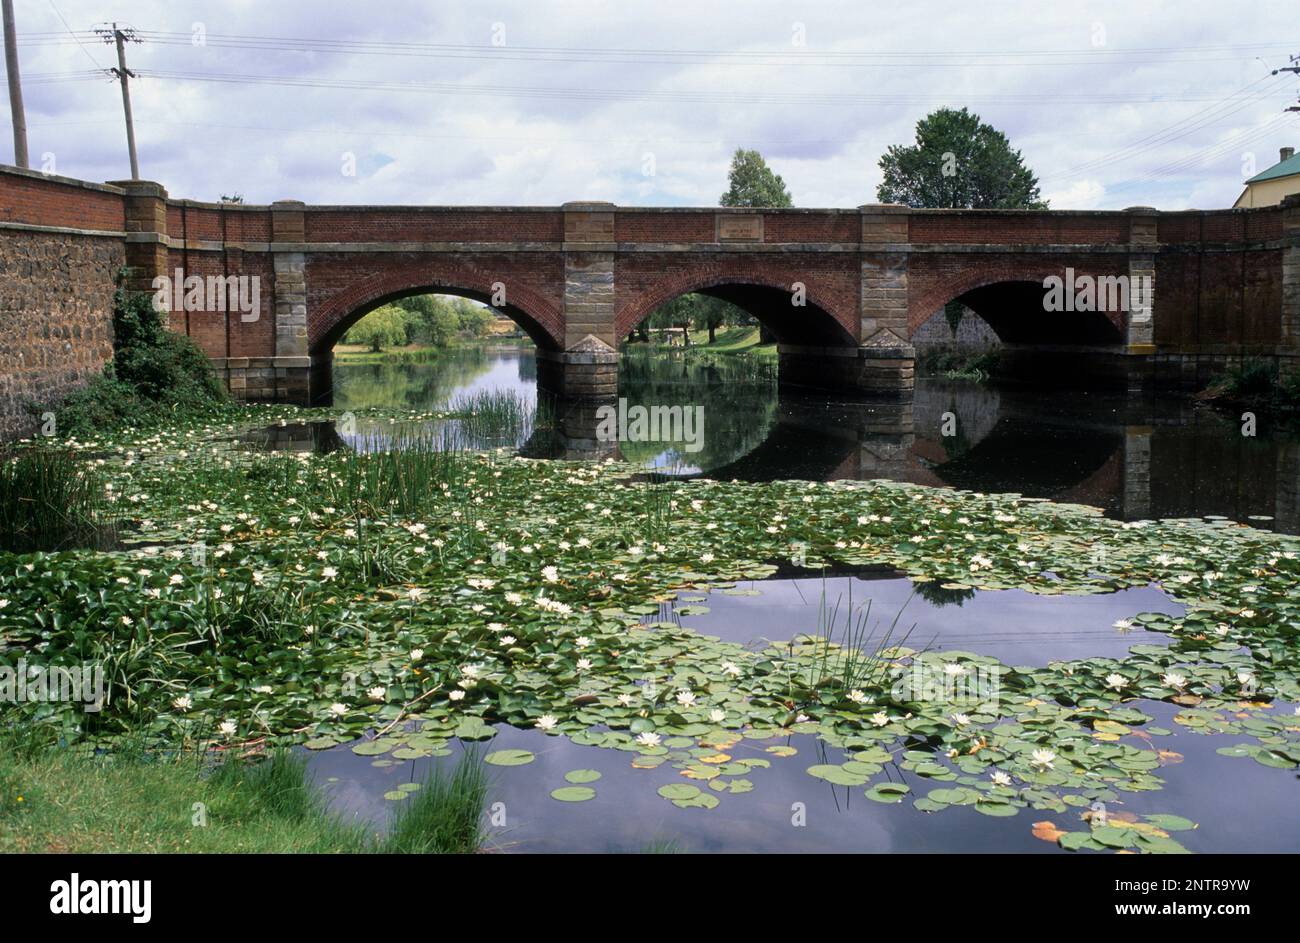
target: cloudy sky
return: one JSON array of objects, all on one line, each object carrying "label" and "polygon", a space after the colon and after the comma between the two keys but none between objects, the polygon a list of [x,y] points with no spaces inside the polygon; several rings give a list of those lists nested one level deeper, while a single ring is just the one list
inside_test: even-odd
[{"label": "cloudy sky", "polygon": [[[1008,135],[1037,175],[1054,208],[1120,208],[1141,203],[1167,209],[1232,205],[1244,176],[1276,163],[1279,146],[1300,144],[1297,76],[1269,74],[1300,52],[1300,22],[1294,0],[1141,2],[927,2],[728,0],[519,0],[348,0],[16,0],[32,164],[93,181],[128,176],[120,94],[111,80],[92,72],[114,65],[114,51],[88,31],[114,20],[137,30],[142,42],[128,46],[128,65],[142,74],[132,91],[142,176],[163,183],[174,196],[208,200],[238,191],[251,203],[298,198],[309,202],[551,205],[584,198],[629,205],[714,205],[723,190],[731,151],[757,147],[787,183],[797,205],[850,207],[875,200],[879,156],[889,144],[911,142],[916,121],[937,106],[967,106]],[[0,159],[11,159],[7,110]]]}]

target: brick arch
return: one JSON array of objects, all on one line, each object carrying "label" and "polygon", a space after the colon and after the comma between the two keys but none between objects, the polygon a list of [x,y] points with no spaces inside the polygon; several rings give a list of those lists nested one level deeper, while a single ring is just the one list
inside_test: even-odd
[{"label": "brick arch", "polygon": [[[621,340],[656,309],[663,304],[685,294],[730,288],[737,289],[756,288],[790,295],[790,285],[795,279],[788,281],[742,269],[731,272],[689,272],[668,276],[656,281],[654,289],[639,292],[619,306],[615,321],[615,337]],[[808,286],[805,292],[809,311],[819,322],[818,326],[824,333],[838,335],[844,346],[857,345],[856,329],[857,312],[843,312],[844,304],[837,306],[819,289]],[[763,320],[759,313],[750,311],[757,319]],[[732,302],[747,310],[744,304]]]},{"label": "brick arch", "polygon": [[[329,350],[349,328],[367,314],[386,303],[415,294],[430,293],[457,295],[489,304],[494,281],[505,281],[508,304],[499,310],[514,320],[541,349],[560,350],[563,345],[562,315],[559,306],[540,291],[467,265],[445,266],[435,272],[418,265],[347,280],[344,286],[314,300],[309,315],[308,346],[313,355]],[[308,288],[311,292],[312,280],[309,274]]]},{"label": "brick arch", "polygon": [[[1001,262],[990,265],[972,264],[958,271],[929,276],[924,273],[914,276],[909,272],[909,283],[921,286],[909,292],[908,315],[908,334],[909,338],[932,316],[947,303],[971,292],[1001,284],[1024,283],[1041,283],[1049,276],[1064,277],[1066,267],[1074,267],[1077,274],[1102,276],[1127,275],[1127,257],[1119,256],[1113,268],[1102,266],[1096,267],[1076,265],[1067,260],[1048,264],[1033,264],[1025,261]],[[1124,316],[1122,312],[1103,312],[1105,316],[1119,332],[1124,330]]]}]

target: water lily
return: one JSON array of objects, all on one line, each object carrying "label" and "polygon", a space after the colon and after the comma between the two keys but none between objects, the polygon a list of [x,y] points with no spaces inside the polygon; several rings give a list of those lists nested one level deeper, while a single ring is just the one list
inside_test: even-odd
[{"label": "water lily", "polygon": [[173,708],[182,712],[190,710],[194,704],[190,695],[186,694],[174,698],[171,702]]},{"label": "water lily", "polygon": [[549,565],[542,568],[541,574],[545,581],[552,583],[557,582],[559,578],[558,573],[558,569],[553,565]]},{"label": "water lily", "polygon": [[501,645],[507,647],[514,645],[517,640],[515,636],[511,635],[505,635],[500,638]]},{"label": "water lily", "polygon": [[888,715],[883,711],[878,711],[870,717],[870,721],[877,727],[885,727],[890,721]]},{"label": "water lily", "polygon": [[1031,761],[1034,765],[1039,767],[1044,770],[1053,769],[1053,762],[1056,758],[1056,754],[1052,751],[1048,749],[1035,749],[1031,755]]},{"label": "water lily", "polygon": [[957,726],[964,726],[969,724],[970,720],[969,716],[961,713],[955,713],[951,715],[952,722]]},{"label": "water lily", "polygon": [[237,724],[233,719],[228,719],[221,722],[218,728],[219,732],[224,736],[228,738],[232,737],[236,734],[237,728]]},{"label": "water lily", "polygon": [[423,649],[419,648],[413,648],[409,654],[410,659],[412,663],[419,663],[423,658],[425,653]]},{"label": "water lily", "polygon": [[662,737],[658,734],[650,731],[644,731],[636,737],[636,743],[645,747],[656,747],[660,745]]},{"label": "water lily", "polygon": [[1187,679],[1182,675],[1174,672],[1170,672],[1163,675],[1161,679],[1164,685],[1172,688],[1181,690],[1187,683]]},{"label": "water lily", "polygon": [[862,691],[858,689],[852,689],[847,696],[848,700],[854,703],[864,703],[867,699],[867,695]]},{"label": "water lily", "polygon": [[679,704],[685,707],[690,707],[695,705],[697,697],[692,691],[683,689],[676,693],[676,699]]},{"label": "water lily", "polygon": [[631,706],[635,697],[628,693],[623,693],[618,695],[616,699],[619,704],[625,707]]},{"label": "water lily", "polygon": [[1011,776],[1002,770],[997,770],[992,773],[991,779],[994,784],[998,786],[1009,786],[1013,783]]},{"label": "water lily", "polygon": [[544,714],[536,722],[535,727],[544,731],[548,731],[554,729],[558,723],[558,719],[552,715],[548,714]]},{"label": "water lily", "polygon": [[461,689],[453,689],[448,694],[448,699],[452,701],[459,701],[464,699],[465,695],[465,691]]},{"label": "water lily", "polygon": [[581,671],[590,669],[592,666],[590,659],[584,658],[580,658],[576,663],[577,670]]},{"label": "water lily", "polygon": [[1112,627],[1118,630],[1123,631],[1131,629],[1134,624],[1132,620],[1124,619],[1118,619],[1112,625]]},{"label": "water lily", "polygon": [[349,709],[345,704],[337,702],[330,704],[329,713],[335,717],[341,717],[347,714]]},{"label": "water lily", "polygon": [[382,686],[375,686],[367,689],[367,694],[371,700],[378,701],[384,701],[386,693],[386,688]]},{"label": "water lily", "polygon": [[738,676],[742,674],[742,671],[736,663],[731,661],[723,661],[720,666],[723,673],[733,676]]},{"label": "water lily", "polygon": [[710,711],[709,718],[711,722],[721,724],[726,718],[726,713],[724,710],[715,708]]},{"label": "water lily", "polygon": [[1105,681],[1106,687],[1119,691],[1128,683],[1128,679],[1117,673],[1111,673],[1106,676]]},{"label": "water lily", "polygon": [[331,566],[327,566],[322,569],[321,574],[322,578],[326,580],[332,580],[337,576],[338,572],[336,568]]}]

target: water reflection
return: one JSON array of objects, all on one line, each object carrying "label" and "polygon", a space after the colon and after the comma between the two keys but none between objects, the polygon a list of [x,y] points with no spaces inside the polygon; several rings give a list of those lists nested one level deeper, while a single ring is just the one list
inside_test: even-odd
[{"label": "water reflection", "polygon": [[[1262,425],[1258,437],[1245,437],[1232,419],[1175,397],[1155,398],[1121,394],[1004,389],[962,381],[920,378],[911,405],[867,403],[777,392],[775,363],[748,356],[625,351],[620,366],[619,395],[630,406],[703,406],[704,432],[698,451],[681,441],[605,442],[597,434],[600,403],[555,402],[553,423],[512,443],[535,457],[626,459],[667,474],[747,480],[887,479],[1091,504],[1120,519],[1216,516],[1300,533],[1300,439]],[[350,411],[379,405],[433,410],[446,407],[457,395],[497,389],[535,400],[536,362],[531,351],[464,349],[416,363],[336,364],[334,371],[334,405]],[[324,449],[338,445],[327,433],[315,433]],[[377,432],[360,422],[357,442]]]},{"label": "water reflection", "polygon": [[[505,816],[503,826],[486,822],[490,849],[525,852],[640,852],[663,842],[682,852],[786,853],[845,852],[981,852],[1060,853],[1056,845],[1032,837],[1030,823],[1047,820],[1066,830],[1082,829],[1078,810],[1059,813],[1025,809],[1013,820],[985,816],[968,807],[952,807],[934,815],[916,810],[910,800],[946,784],[888,765],[880,777],[910,786],[911,794],[900,805],[885,805],[866,799],[861,788],[835,786],[808,776],[806,768],[819,762],[842,762],[844,751],[826,748],[810,735],[741,741],[728,751],[738,758],[764,758],[772,765],[752,772],[753,792],[723,796],[715,810],[679,809],[656,794],[658,786],[686,781],[668,763],[656,769],[633,769],[628,752],[581,745],[536,731],[497,726],[497,735],[481,750],[522,749],[536,753],[536,761],[518,767],[492,767],[487,808]],[[1294,793],[1279,786],[1280,771],[1214,752],[1241,739],[1238,735],[1189,734],[1172,721],[1178,705],[1140,700],[1129,703],[1172,733],[1159,738],[1159,747],[1182,755],[1185,761],[1156,771],[1167,785],[1159,791],[1123,793],[1111,810],[1139,814],[1175,813],[1200,824],[1197,829],[1177,833],[1177,839],[1193,852],[1293,852],[1300,844],[1300,821],[1294,814]],[[453,755],[379,767],[343,746],[308,756],[312,772],[338,811],[382,827],[397,805],[382,796],[404,782],[420,782],[434,770],[454,767],[465,745],[452,740]],[[566,785],[564,774],[577,768],[600,771],[592,801],[569,804],[551,799],[549,791]],[[774,743],[795,747],[797,754],[780,758],[765,751]],[[1290,714],[1290,704],[1277,704],[1275,710]],[[791,818],[798,802],[804,816]]]},{"label": "water reflection", "polygon": [[685,593],[692,599],[703,597],[709,612],[678,617],[676,606],[694,604],[686,601],[663,605],[664,612],[645,621],[670,618],[697,632],[755,648],[788,640],[799,634],[815,635],[829,627],[833,639],[840,640],[847,623],[859,612],[865,613],[873,644],[880,643],[893,626],[890,644],[904,642],[909,648],[939,652],[978,652],[1010,665],[1043,666],[1053,661],[1100,657],[1124,658],[1133,644],[1166,644],[1168,636],[1144,630],[1116,630],[1114,623],[1141,611],[1181,616],[1185,608],[1154,587],[1133,588],[1106,594],[1051,596],[1016,590],[945,589],[937,584],[916,585],[891,573],[745,581],[730,589]]}]

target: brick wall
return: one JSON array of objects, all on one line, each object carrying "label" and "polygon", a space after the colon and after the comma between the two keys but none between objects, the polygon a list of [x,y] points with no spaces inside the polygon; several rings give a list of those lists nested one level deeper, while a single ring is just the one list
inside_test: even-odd
[{"label": "brick wall", "polygon": [[113,276],[124,263],[124,245],[119,239],[0,230],[0,400],[0,440],[31,433],[37,424],[26,405],[55,406],[69,393],[99,373],[112,355],[112,319]]}]

